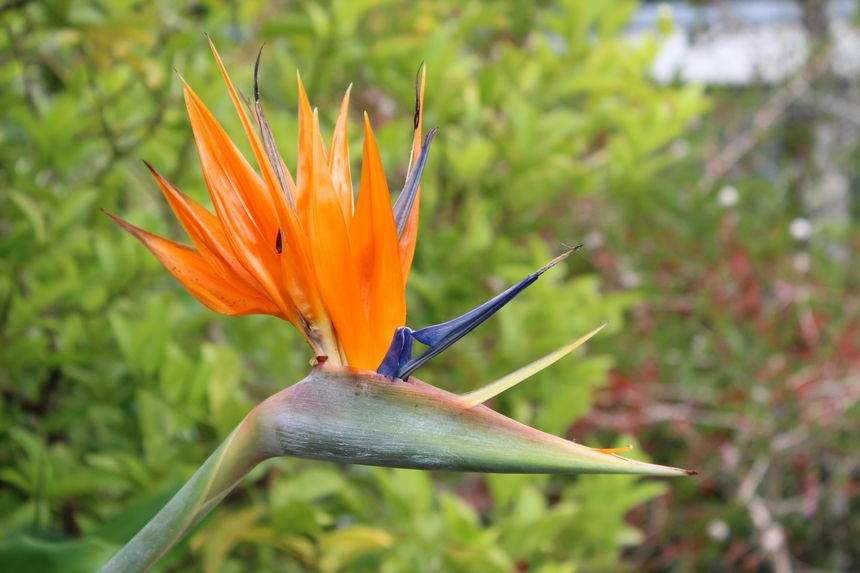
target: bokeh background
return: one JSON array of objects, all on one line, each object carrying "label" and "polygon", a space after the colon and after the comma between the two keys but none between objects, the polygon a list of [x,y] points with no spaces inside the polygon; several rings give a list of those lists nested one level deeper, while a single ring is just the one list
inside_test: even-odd
[{"label": "bokeh background", "polygon": [[149,519],[256,403],[306,375],[310,353],[289,325],[270,317],[225,318],[211,313],[187,294],[146,250],[99,211],[102,207],[161,235],[187,240],[140,159],[146,159],[192,197],[208,202],[175,70],[183,75],[246,150],[236,117],[204,36],[210,33],[238,87],[250,94],[254,57],[264,41],[260,93],[288,165],[295,165],[297,68],[328,131],[345,88],[353,82],[352,150],[360,150],[360,113],[370,113],[393,191],[402,186],[409,149],[414,75],[423,60],[428,66],[425,125],[439,128],[424,177],[420,239],[408,291],[410,327],[441,322],[481,303],[567,248],[584,243],[584,249],[420,373],[423,379],[452,391],[473,390],[609,320],[587,349],[500,396],[491,406],[524,422],[595,447],[634,444],[633,457],[698,470],[698,477],[666,481],[620,476],[555,477],[426,473],[280,459],[262,465],[154,569],[160,572],[651,572],[860,571],[860,319],[858,315],[860,52],[854,1],[825,0],[643,4],[628,0],[494,1],[294,0],[1,0],[0,13],[0,563],[8,572],[93,572]]}]

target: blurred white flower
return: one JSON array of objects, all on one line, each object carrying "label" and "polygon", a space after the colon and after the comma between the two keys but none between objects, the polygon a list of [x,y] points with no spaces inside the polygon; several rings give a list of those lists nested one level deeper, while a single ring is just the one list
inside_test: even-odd
[{"label": "blurred white flower", "polygon": [[707,534],[713,541],[722,542],[726,540],[730,533],[730,529],[727,523],[721,519],[711,519],[707,525]]},{"label": "blurred white flower", "polygon": [[813,230],[811,222],[805,218],[797,218],[792,220],[789,226],[789,231],[792,237],[797,240],[806,240],[810,238]]},{"label": "blurred white flower", "polygon": [[730,208],[736,206],[739,200],[739,191],[733,186],[729,185],[725,185],[718,191],[718,200],[721,206],[725,208]]},{"label": "blurred white flower", "polygon": [[784,542],[785,538],[783,531],[780,525],[776,523],[772,523],[762,535],[762,548],[769,552],[774,552],[781,548]]}]

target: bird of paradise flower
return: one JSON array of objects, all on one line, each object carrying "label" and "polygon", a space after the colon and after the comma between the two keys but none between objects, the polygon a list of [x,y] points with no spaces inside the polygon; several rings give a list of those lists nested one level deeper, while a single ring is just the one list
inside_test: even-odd
[{"label": "bird of paradise flower", "polygon": [[[188,246],[154,235],[110,214],[119,225],[140,240],[193,296],[213,311],[227,315],[268,314],[287,320],[298,329],[315,354],[315,366],[309,376],[258,405],[156,517],[104,566],[103,572],[137,572],[147,570],[219,502],[254,467],[267,458],[286,455],[312,459],[418,469],[522,473],[617,473],[672,476],[694,472],[639,462],[616,455],[623,449],[594,449],[521,425],[481,404],[558,360],[596,334],[602,326],[529,365],[471,393],[456,396],[412,377],[418,368],[474,329],[573,251],[569,251],[478,308],[454,320],[413,331],[405,325],[405,290],[418,233],[420,182],[435,130],[423,135],[424,66],[416,80],[414,132],[406,183],[393,206],[370,119],[364,115],[364,143],[358,198],[354,203],[347,134],[349,89],[343,99],[329,147],[323,141],[317,111],[311,107],[299,77],[299,153],[295,180],[280,156],[256,89],[259,55],[254,76],[254,103],[244,98],[233,85],[213,44],[213,51],[261,173],[254,170],[197,95],[183,79],[185,99],[204,175],[215,209],[215,215],[176,188],[155,169],[147,164],[195,247]],[[429,348],[413,358],[414,340]]]}]

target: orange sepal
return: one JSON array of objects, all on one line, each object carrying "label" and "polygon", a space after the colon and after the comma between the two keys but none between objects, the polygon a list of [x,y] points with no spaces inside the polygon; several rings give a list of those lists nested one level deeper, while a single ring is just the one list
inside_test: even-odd
[{"label": "orange sepal", "polygon": [[[268,215],[274,215],[277,222],[273,241],[277,241],[278,232],[282,233],[281,239],[280,270],[289,297],[302,315],[307,319],[311,328],[321,340],[328,354],[335,350],[331,324],[315,285],[313,271],[308,259],[306,234],[301,228],[297,215],[287,203],[278,183],[271,163],[259,139],[242,107],[241,101],[210,38],[210,46],[214,54],[230,94],[265,180],[265,185],[257,191],[268,192],[264,203],[267,209],[273,209]],[[292,189],[297,189],[289,171],[281,160],[281,165]],[[306,96],[303,100],[309,110]]]},{"label": "orange sepal", "polygon": [[338,196],[334,189],[328,169],[327,161],[318,132],[318,123],[311,118],[312,131],[311,136],[312,147],[307,150],[310,161],[311,193],[309,199],[310,230],[309,237],[319,290],[347,358],[350,366],[367,369],[376,369],[367,321],[363,311],[359,286],[352,254],[348,229]]},{"label": "orange sepal", "polygon": [[307,230],[309,226],[310,208],[310,199],[313,192],[312,184],[313,174],[313,114],[300,76],[297,71],[299,108],[298,113],[299,126],[298,141],[298,159],[296,173],[295,198],[297,215],[302,228]]},{"label": "orange sepal", "polygon": [[359,279],[362,289],[362,298],[367,315],[374,347],[374,357],[381,363],[396,328],[405,324],[406,307],[397,235],[386,177],[370,122],[365,113],[364,146],[363,150],[361,179],[356,210],[351,222],[350,233]]},{"label": "orange sepal", "polygon": [[218,162],[254,223],[261,233],[273,240],[277,233],[278,223],[272,198],[260,177],[243,156],[218,121],[187,83],[183,80],[189,115],[192,116],[192,108],[197,118],[197,123],[202,127],[207,137],[203,142],[194,134],[199,151],[202,144],[206,147],[209,154]]},{"label": "orange sepal", "polygon": [[[275,214],[280,212],[283,205],[278,204],[287,202],[281,190],[270,161],[260,140],[245,112],[240,98],[213,43],[209,37],[210,46],[218,64],[236,110],[240,118],[243,128],[251,146],[256,160],[262,172],[265,185],[257,189],[261,192],[259,199],[262,203],[263,211],[268,223],[276,219]],[[289,178],[289,171],[281,161],[282,168]]]},{"label": "orange sepal", "polygon": [[290,207],[287,214],[293,220],[283,226],[281,232],[281,276],[292,300],[302,316],[306,319],[310,328],[322,344],[322,349],[317,349],[317,353],[335,357],[339,356],[331,321],[316,283],[316,275],[311,262],[311,249],[305,244],[306,238],[295,220],[295,215]]},{"label": "orange sepal", "polygon": [[350,85],[343,99],[332,137],[329,158],[329,169],[335,190],[339,197],[345,220],[349,221],[353,214],[353,193],[349,160],[348,133],[348,117],[349,99],[352,85]]},{"label": "orange sepal", "polygon": [[110,213],[106,212],[116,223],[143,243],[166,268],[193,296],[210,309],[221,314],[236,316],[252,314],[267,314],[284,318],[279,309],[267,299],[251,290],[243,289],[223,279],[212,270],[197,250],[177,242],[163,238],[143,230]]},{"label": "orange sepal", "polygon": [[275,246],[278,233],[278,224],[273,213],[260,213],[262,205],[252,203],[254,199],[264,193],[260,188],[263,184],[259,177],[247,163],[218,123],[186,83],[185,97],[203,171],[215,207],[237,260],[260,283],[267,295],[281,310],[283,315],[302,332],[306,330],[286,292],[281,276],[281,265]]},{"label": "orange sepal", "polygon": [[183,193],[149,164],[145,163],[158,184],[180,222],[201,255],[215,272],[229,282],[239,285],[244,289],[257,291],[260,296],[266,297],[259,284],[236,259],[218,218],[201,205]]}]

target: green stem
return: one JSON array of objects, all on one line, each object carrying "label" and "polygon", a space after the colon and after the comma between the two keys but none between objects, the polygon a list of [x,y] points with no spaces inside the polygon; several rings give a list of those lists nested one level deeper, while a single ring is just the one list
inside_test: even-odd
[{"label": "green stem", "polygon": [[229,436],[159,513],[100,570],[100,573],[142,573],[151,567],[195,526],[252,469],[270,456],[261,453],[256,424],[256,416],[253,411]]}]

